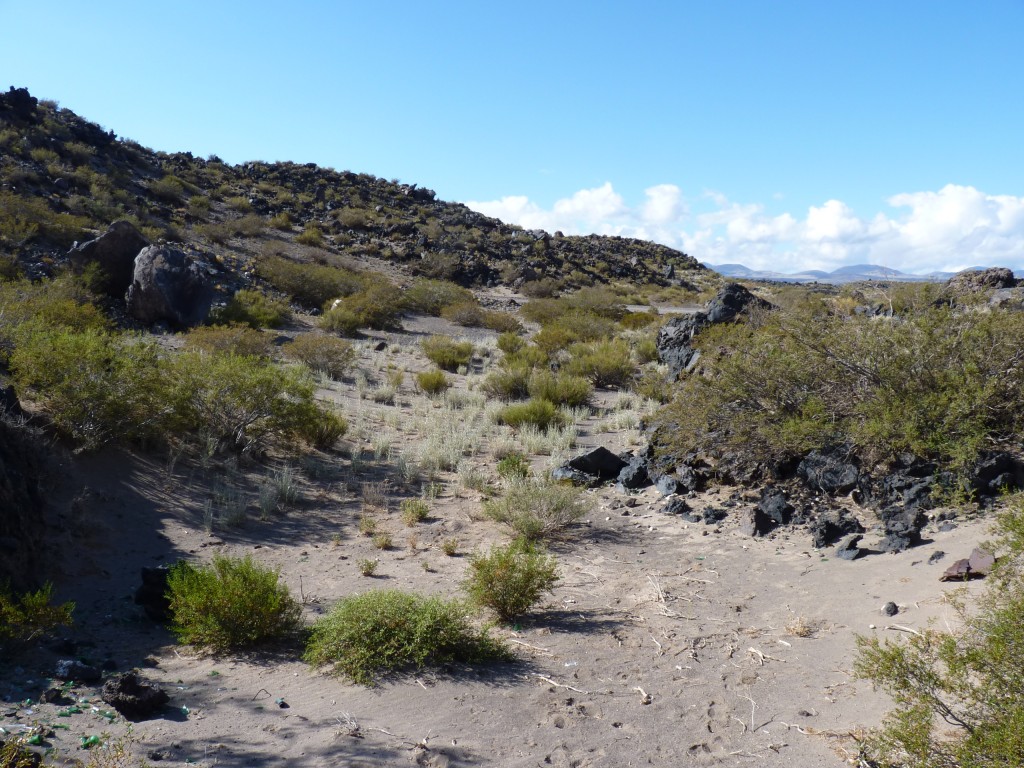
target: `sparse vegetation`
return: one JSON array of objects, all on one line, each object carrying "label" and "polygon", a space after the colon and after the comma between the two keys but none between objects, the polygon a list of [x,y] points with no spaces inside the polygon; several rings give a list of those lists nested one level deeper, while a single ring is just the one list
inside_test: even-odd
[{"label": "sparse vegetation", "polygon": [[195,645],[217,652],[245,649],[293,637],[300,627],[301,608],[284,585],[280,584],[278,572],[264,567],[247,557],[241,559],[215,556],[210,566],[197,566],[182,562],[173,567],[167,580],[173,631],[181,642]]},{"label": "sparse vegetation", "polygon": [[461,366],[467,366],[473,354],[473,344],[468,341],[456,341],[450,337],[444,336],[432,336],[422,341],[422,348],[425,356],[442,370],[454,372]]},{"label": "sparse vegetation", "polygon": [[418,389],[428,395],[436,395],[444,393],[450,387],[450,381],[443,371],[439,369],[430,371],[420,372],[416,374],[416,384]]},{"label": "sparse vegetation", "polygon": [[590,506],[577,488],[552,482],[543,478],[527,478],[510,483],[502,496],[484,503],[484,511],[487,516],[496,521],[507,525],[518,535],[531,542],[561,536],[565,530],[583,518],[590,511]]},{"label": "sparse vegetation", "polygon": [[497,416],[499,423],[504,424],[516,429],[526,426],[532,426],[543,430],[553,426],[561,425],[565,420],[554,404],[549,401],[540,399],[532,399],[527,402],[509,405],[502,409]]},{"label": "sparse vegetation", "polygon": [[503,644],[489,636],[487,632],[474,629],[463,605],[436,597],[426,597],[397,590],[376,590],[342,599],[329,613],[314,625],[305,654],[306,661],[314,666],[330,665],[334,673],[343,675],[360,684],[371,685],[385,675],[456,662],[474,664],[511,658]]},{"label": "sparse vegetation", "polygon": [[212,313],[211,319],[214,324],[227,324],[236,323],[245,324],[255,329],[266,328],[279,328],[285,325],[291,317],[291,312],[286,302],[268,296],[257,290],[244,289],[238,291],[225,306]]},{"label": "sparse vegetation", "polygon": [[283,351],[287,356],[303,363],[313,370],[335,380],[340,380],[348,373],[357,356],[356,350],[351,343],[345,340],[320,334],[304,333],[296,335],[294,339],[283,346]]},{"label": "sparse vegetation", "polygon": [[51,584],[46,584],[40,589],[15,595],[6,584],[0,584],[0,648],[6,652],[14,651],[44,637],[58,627],[71,625],[75,603],[67,602],[57,605],[52,603],[53,589]]},{"label": "sparse vegetation", "polygon": [[471,601],[479,607],[493,611],[501,622],[508,623],[524,615],[539,602],[545,592],[550,592],[558,579],[555,559],[545,554],[534,545],[524,540],[518,540],[504,547],[492,547],[488,552],[474,554],[470,560],[469,574],[463,585]]}]

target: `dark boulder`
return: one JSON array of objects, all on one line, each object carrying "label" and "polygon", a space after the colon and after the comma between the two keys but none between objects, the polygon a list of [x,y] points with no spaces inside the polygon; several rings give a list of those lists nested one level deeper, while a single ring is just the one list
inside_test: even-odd
[{"label": "dark boulder", "polygon": [[6,93],[0,93],[0,115],[22,122],[36,122],[36,112],[38,101],[26,88],[16,88],[11,86]]},{"label": "dark boulder", "polygon": [[982,498],[999,497],[1005,490],[1017,490],[1024,486],[1024,464],[1012,455],[1005,453],[992,453],[982,456],[973,469],[970,480],[971,486],[977,495]]},{"label": "dark boulder", "polygon": [[675,316],[666,322],[659,331],[656,338],[656,347],[660,361],[667,365],[672,376],[676,377],[684,371],[690,370],[696,363],[699,358],[699,353],[691,347],[691,341],[698,332],[708,325],[706,313],[699,312],[695,314]]},{"label": "dark boulder", "polygon": [[624,489],[633,490],[643,488],[651,484],[651,480],[648,473],[648,460],[644,455],[631,457],[618,474],[618,481]]},{"label": "dark boulder", "polygon": [[699,518],[695,518],[691,514],[689,505],[681,498],[678,497],[668,500],[661,509],[661,513],[680,516],[692,522],[696,522]]},{"label": "dark boulder", "polygon": [[792,519],[794,508],[789,502],[784,492],[778,489],[767,488],[763,493],[757,505],[757,509],[772,523],[772,527],[788,524]]},{"label": "dark boulder", "polygon": [[68,256],[76,267],[81,268],[90,264],[96,264],[102,272],[102,290],[113,297],[122,297],[132,283],[136,257],[149,243],[146,239],[129,221],[116,221],[110,225],[106,232],[96,238],[77,245],[69,251]]},{"label": "dark boulder", "polygon": [[754,537],[766,535],[776,527],[776,522],[771,518],[759,507],[755,506],[741,511],[739,515],[739,530],[742,534]]},{"label": "dark boulder", "polygon": [[769,310],[773,309],[773,305],[766,301],[756,296],[743,286],[737,283],[729,283],[708,304],[706,310],[708,324],[714,324],[732,321],[740,314],[749,312],[754,309]]},{"label": "dark boulder", "polygon": [[601,484],[601,479],[595,475],[591,475],[571,468],[566,464],[564,464],[551,470],[550,477],[554,480],[560,482],[567,482],[577,486],[588,487],[594,487]]},{"label": "dark boulder", "polygon": [[627,464],[618,456],[602,446],[569,460],[565,465],[569,468],[586,474],[595,476],[602,481],[615,479]]},{"label": "dark boulder", "polygon": [[831,495],[847,493],[857,486],[861,474],[856,459],[847,447],[835,446],[830,448],[811,451],[800,463],[797,468],[797,474],[811,489],[820,490]]},{"label": "dark boulder", "polygon": [[199,263],[179,249],[164,245],[146,247],[135,258],[133,280],[127,294],[127,308],[132,317],[145,324],[164,322],[177,329],[187,328],[203,322],[209,314],[214,295],[212,287]]},{"label": "dark boulder", "polygon": [[169,700],[168,694],[160,688],[141,679],[136,671],[133,670],[113,677],[104,684],[101,699],[112,707],[125,718],[132,721],[144,720],[156,714]]},{"label": "dark boulder", "polygon": [[850,534],[864,532],[864,527],[850,512],[841,508],[834,508],[825,511],[816,517],[808,524],[813,540],[813,547],[822,548],[830,545],[841,537]]},{"label": "dark boulder", "polygon": [[895,507],[881,510],[879,514],[882,520],[885,535],[880,549],[885,552],[895,553],[903,551],[910,547],[920,543],[920,532],[926,521],[924,513],[920,509]]},{"label": "dark boulder", "polygon": [[846,560],[854,560],[863,554],[863,550],[859,549],[858,545],[863,537],[861,534],[850,534],[841,539],[836,547],[835,554],[838,558]]},{"label": "dark boulder", "polygon": [[152,620],[159,623],[165,623],[170,619],[169,606],[169,600],[167,596],[169,568],[162,566],[157,567],[142,567],[141,572],[142,583],[135,593],[134,602],[142,607],[148,617]]}]

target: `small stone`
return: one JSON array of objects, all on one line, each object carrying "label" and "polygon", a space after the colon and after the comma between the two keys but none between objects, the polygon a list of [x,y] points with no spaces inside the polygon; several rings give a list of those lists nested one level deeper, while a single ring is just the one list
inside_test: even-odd
[{"label": "small stone", "polygon": [[890,601],[883,606],[882,611],[886,616],[894,616],[900,611],[896,603]]}]

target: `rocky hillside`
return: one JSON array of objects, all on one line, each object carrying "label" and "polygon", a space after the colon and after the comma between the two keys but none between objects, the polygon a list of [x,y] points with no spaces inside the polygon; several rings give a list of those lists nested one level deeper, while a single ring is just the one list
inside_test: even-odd
[{"label": "rocky hillside", "polygon": [[399,267],[403,273],[448,279],[475,286],[506,284],[540,292],[621,280],[637,284],[687,283],[705,271],[691,256],[653,243],[617,237],[575,236],[524,229],[481,215],[460,204],[440,201],[430,189],[309,164],[249,162],[232,167],[214,156],[202,160],[187,153],[167,154],[153,151],[109,132],[52,102],[39,101],[25,90],[12,88],[0,97],[0,254],[16,257],[31,274],[50,271],[74,241],[89,239],[116,220],[127,219],[152,241],[180,242],[230,263],[240,260],[241,273],[254,256],[293,241],[357,260],[382,259]]}]

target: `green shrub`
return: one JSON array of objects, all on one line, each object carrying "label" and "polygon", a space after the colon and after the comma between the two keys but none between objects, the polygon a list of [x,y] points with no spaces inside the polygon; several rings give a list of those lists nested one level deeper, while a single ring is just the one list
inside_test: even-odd
[{"label": "green shrub", "polygon": [[466,341],[458,342],[448,336],[431,336],[423,341],[421,345],[425,356],[432,362],[443,370],[454,372],[461,366],[468,366],[473,354],[473,342]]},{"label": "green shrub", "polygon": [[[355,328],[369,328],[383,330],[392,330],[401,328],[402,302],[402,292],[391,283],[379,280],[365,282],[364,287],[342,299],[338,306],[326,312],[323,319],[325,323],[337,326],[339,331],[343,328],[351,330],[351,324],[355,323]],[[349,335],[354,331],[348,330]]]},{"label": "green shrub", "polygon": [[497,339],[497,348],[506,356],[514,355],[527,345],[526,340],[514,332],[502,332]]},{"label": "green shrub", "polygon": [[294,636],[301,626],[301,607],[290,595],[287,587],[279,583],[279,572],[260,565],[247,556],[241,559],[214,555],[211,566],[194,566],[181,561],[168,574],[168,595],[170,603],[171,627],[180,642],[196,645],[217,652],[245,649]]},{"label": "green shrub", "polygon": [[469,290],[456,284],[447,281],[424,278],[417,278],[405,292],[405,305],[410,310],[434,316],[440,316],[445,308],[453,305],[467,303],[476,303],[475,297]]},{"label": "green shrub", "polygon": [[351,311],[340,305],[330,309],[323,314],[318,322],[319,327],[326,331],[350,337],[355,336],[361,326],[360,319]]},{"label": "green shrub", "polygon": [[59,432],[88,449],[94,449],[113,439],[140,439],[160,432],[171,409],[165,398],[167,390],[166,368],[154,344],[130,336],[117,336],[97,331],[74,332],[56,329],[37,329],[23,337],[11,356],[10,364],[17,390],[42,406]]},{"label": "green shrub", "polygon": [[269,221],[269,224],[272,228],[283,231],[291,231],[292,227],[292,223],[290,215],[286,212],[282,212],[271,217]]},{"label": "green shrub", "polygon": [[495,310],[488,310],[484,316],[482,325],[486,328],[497,332],[501,334],[507,333],[518,334],[523,332],[524,328],[521,322],[511,314],[506,312]]},{"label": "green shrub", "polygon": [[52,584],[46,584],[38,590],[15,596],[6,584],[0,584],[0,648],[8,652],[45,635],[60,626],[68,626],[72,624],[72,615],[75,605],[70,601],[56,606],[52,604]]},{"label": "green shrub", "polygon": [[184,186],[180,180],[173,176],[168,175],[161,179],[150,182],[149,186],[149,190],[152,195],[162,202],[174,205],[179,204],[184,196],[185,190]]},{"label": "green shrub", "polygon": [[251,289],[243,289],[236,292],[225,306],[214,311],[211,315],[211,323],[218,324],[243,323],[257,329],[262,328],[281,328],[291,319],[291,312],[287,303],[283,300],[270,297],[257,290]]},{"label": "green shrub", "polygon": [[498,422],[517,429],[525,425],[531,425],[543,430],[553,425],[561,425],[563,417],[554,404],[546,400],[532,399],[526,402],[508,405],[497,414]]},{"label": "green shrub", "polygon": [[308,308],[321,308],[327,303],[337,298],[347,296],[361,289],[364,283],[362,276],[351,270],[319,264],[299,263],[280,256],[268,256],[257,260],[257,273],[276,289],[293,297],[296,302]]},{"label": "green shrub", "polygon": [[282,348],[284,354],[305,364],[310,368],[335,380],[340,380],[349,371],[357,356],[357,352],[350,342],[330,336],[312,333],[299,334]]},{"label": "green shrub", "polygon": [[416,384],[418,389],[428,395],[436,395],[445,392],[450,386],[450,381],[443,371],[439,369],[422,372],[416,374]]},{"label": "green shrub", "polygon": [[251,213],[253,211],[253,207],[248,197],[241,195],[227,197],[224,202],[234,210],[243,214]]},{"label": "green shrub", "polygon": [[627,330],[637,330],[645,328],[659,321],[661,315],[654,309],[643,312],[628,312],[622,316],[619,320],[620,325]]},{"label": "green shrub", "polygon": [[271,353],[272,343],[268,335],[247,325],[226,325],[199,326],[188,331],[184,338],[184,345],[187,350],[248,356],[268,357]]},{"label": "green shrub", "polygon": [[565,368],[568,373],[589,379],[595,387],[602,388],[614,387],[619,388],[627,386],[636,372],[636,366],[632,360],[628,344],[621,340],[615,339],[575,345],[570,350],[571,357]]},{"label": "green shrub", "polygon": [[507,481],[515,481],[525,479],[530,475],[531,471],[529,462],[523,454],[517,452],[513,452],[498,461],[497,466],[497,471],[500,477]]},{"label": "green shrub", "polygon": [[593,386],[588,379],[559,372],[555,373],[545,369],[535,369],[530,376],[528,384],[528,393],[530,397],[535,399],[546,400],[556,405],[563,405],[571,407],[581,407],[589,404],[593,393]]},{"label": "green shrub", "polygon": [[482,390],[489,396],[505,400],[511,400],[525,398],[529,393],[529,384],[532,368],[526,365],[507,365],[503,363],[502,367],[496,370],[492,370],[485,378],[481,386]]},{"label": "green shrub", "polygon": [[314,625],[305,654],[306,661],[315,666],[331,664],[334,673],[344,675],[359,684],[371,685],[383,675],[455,662],[474,663],[509,659],[510,655],[506,648],[486,632],[474,629],[462,604],[435,597],[425,597],[396,590],[376,590],[342,599],[331,611]]},{"label": "green shrub", "polygon": [[270,439],[300,438],[313,442],[330,441],[331,435],[344,430],[344,421],[318,406],[313,399],[315,386],[308,376],[299,370],[283,368],[257,358],[234,355],[189,353],[185,352],[170,361],[170,378],[173,388],[171,396],[175,405],[175,422],[178,430],[204,434],[222,446],[245,452],[258,450]]},{"label": "green shrub", "polygon": [[316,247],[322,247],[325,241],[323,233],[319,226],[311,223],[307,225],[300,234],[296,236],[296,242],[304,245]]},{"label": "green shrub", "polygon": [[427,519],[429,512],[429,506],[425,501],[418,499],[404,499],[401,503],[400,508],[402,520],[406,525],[410,527]]},{"label": "green shrub", "polygon": [[866,742],[866,756],[882,765],[932,768],[1024,765],[1024,665],[1020,664],[1024,649],[1024,571],[1020,554],[1024,553],[1024,504],[1018,495],[999,520],[1000,541],[996,551],[1002,554],[982,596],[973,599],[969,610],[963,593],[952,601],[962,627],[951,632],[928,629],[901,642],[881,642],[878,638],[857,637],[858,652],[854,667],[857,675],[870,680],[891,695],[897,707]]},{"label": "green shrub", "polygon": [[544,593],[551,592],[558,579],[555,559],[546,555],[527,542],[521,540],[504,547],[493,547],[485,554],[477,553],[472,556],[469,565],[469,573],[463,585],[473,605],[493,611],[500,622],[509,623],[524,615],[540,601]]},{"label": "green shrub", "polygon": [[510,484],[503,496],[484,502],[484,513],[493,520],[507,525],[520,536],[529,541],[534,541],[559,536],[567,528],[585,516],[590,510],[590,505],[578,489],[571,486],[554,483],[545,479],[525,479]]},{"label": "green shrub", "polygon": [[470,300],[461,302],[444,307],[441,312],[441,317],[454,323],[466,327],[483,327],[487,311],[473,298]]},{"label": "green shrub", "polygon": [[839,315],[825,307],[812,305],[753,318],[752,322],[711,326],[694,338],[704,375],[688,375],[677,386],[678,395],[658,420],[673,425],[670,451],[697,449],[712,432],[718,444],[751,462],[774,462],[832,444],[851,442],[869,465],[906,453],[936,462],[955,473],[971,469],[981,452],[1024,436],[1024,366],[1019,365],[1019,340],[1024,332],[1022,313],[963,311],[931,305],[892,319]]}]

